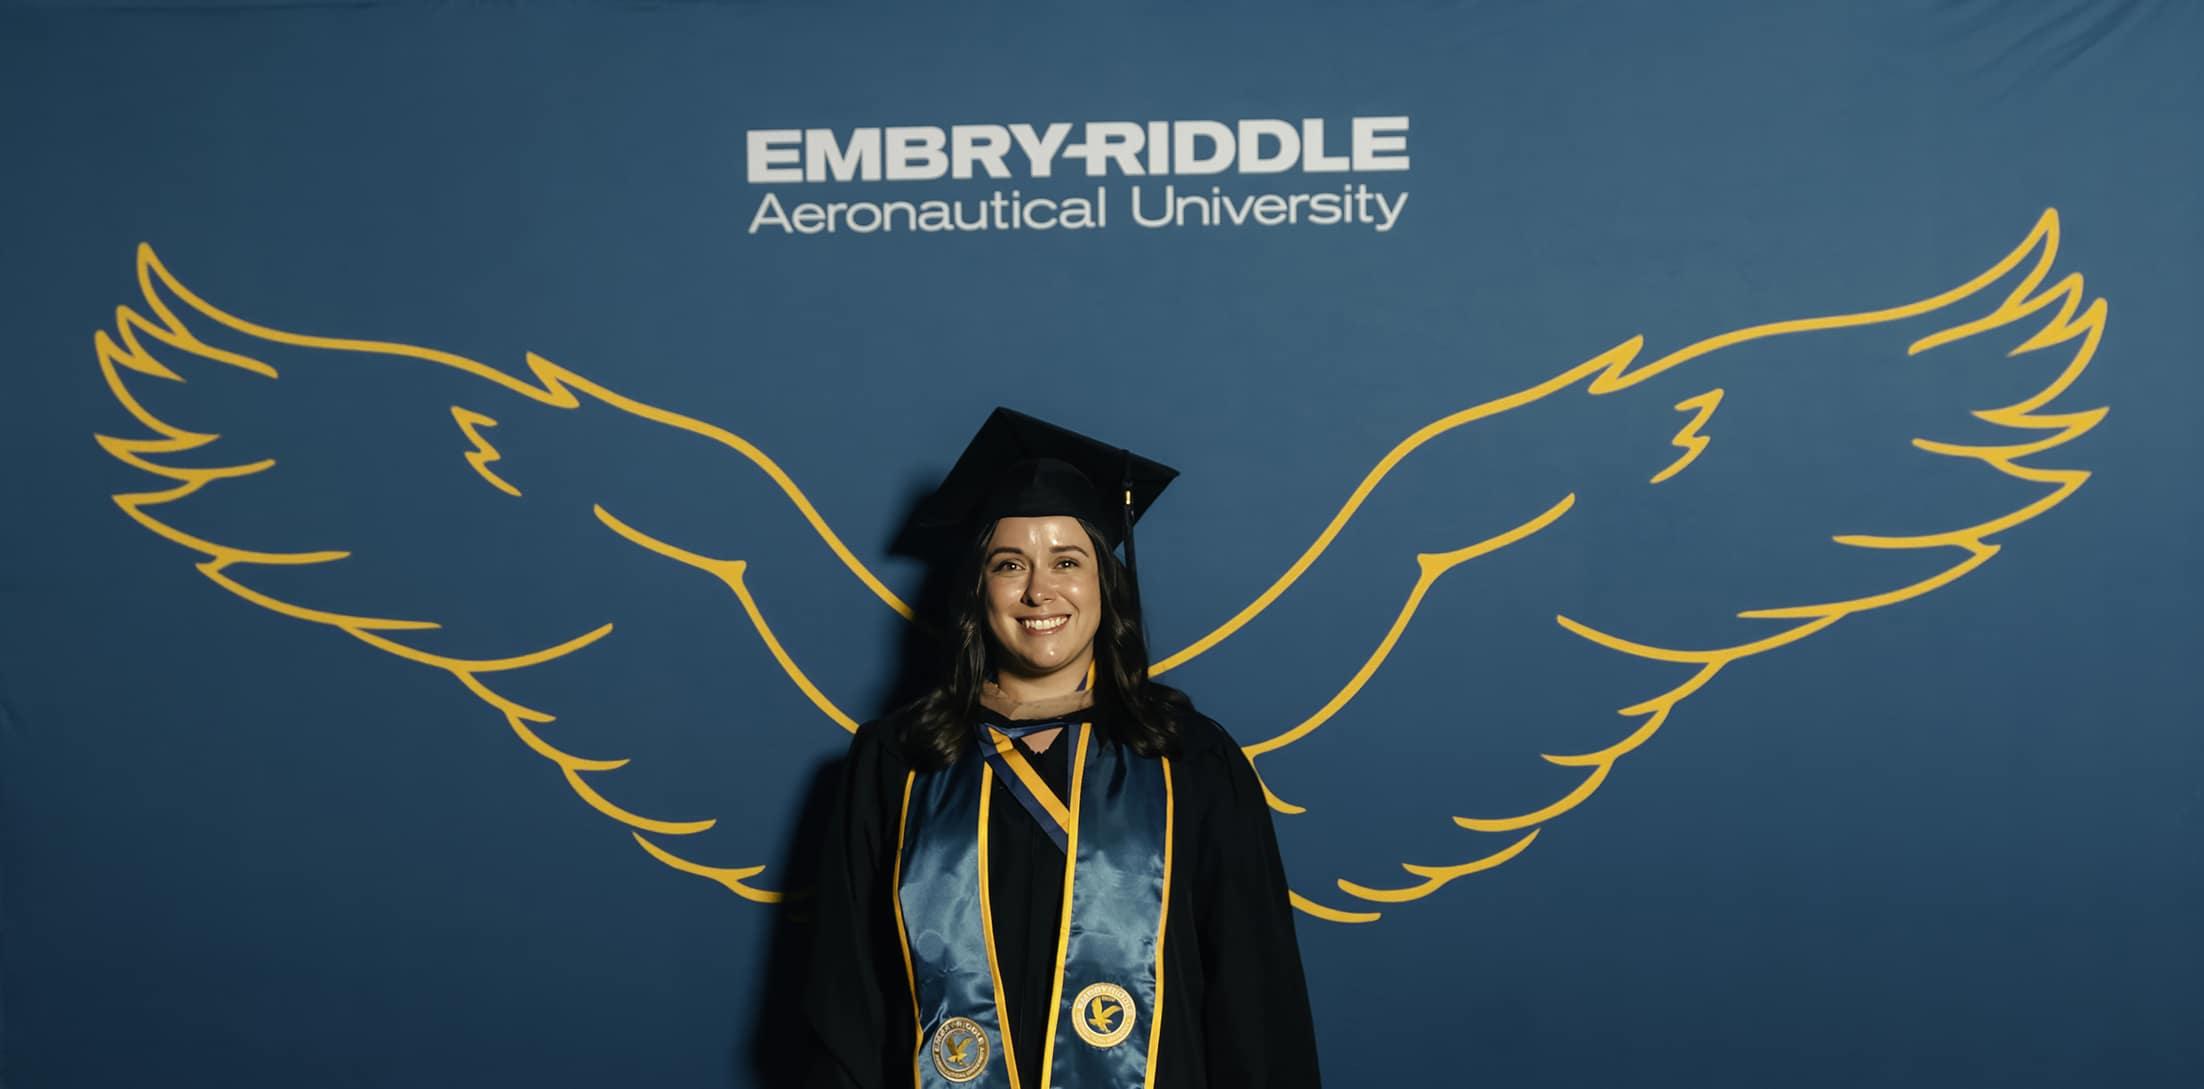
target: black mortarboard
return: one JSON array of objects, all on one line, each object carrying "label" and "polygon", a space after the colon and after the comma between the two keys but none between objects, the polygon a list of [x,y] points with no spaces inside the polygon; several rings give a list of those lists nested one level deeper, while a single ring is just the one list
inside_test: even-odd
[{"label": "black mortarboard", "polygon": [[1021,413],[998,407],[986,420],[937,489],[916,514],[913,527],[928,536],[955,535],[960,544],[979,527],[1004,517],[1069,515],[1082,518],[1105,535],[1104,547],[1123,545],[1128,568],[1133,567],[1132,524],[1178,474],[1175,469]]}]

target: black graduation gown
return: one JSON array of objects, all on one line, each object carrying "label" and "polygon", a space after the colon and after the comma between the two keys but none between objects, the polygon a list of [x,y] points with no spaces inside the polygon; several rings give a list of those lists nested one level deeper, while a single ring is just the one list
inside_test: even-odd
[{"label": "black graduation gown", "polygon": [[[1319,1085],[1308,997],[1275,836],[1260,785],[1244,754],[1216,723],[1190,712],[1182,725],[1183,751],[1172,763],[1176,810],[1173,876],[1165,939],[1162,1018],[1155,1084],[1159,1089],[1295,1089]],[[863,726],[853,740],[824,846],[817,898],[818,932],[804,1002],[820,1047],[808,1084],[821,1089],[906,1089],[912,1085],[914,1036],[907,979],[890,898],[906,763],[900,747],[900,720],[892,718]],[[992,912],[1011,1034],[1025,1089],[1037,1089],[1062,910],[1062,853],[998,779],[990,815]],[[1071,749],[1068,733],[1030,759],[1063,797]]]}]

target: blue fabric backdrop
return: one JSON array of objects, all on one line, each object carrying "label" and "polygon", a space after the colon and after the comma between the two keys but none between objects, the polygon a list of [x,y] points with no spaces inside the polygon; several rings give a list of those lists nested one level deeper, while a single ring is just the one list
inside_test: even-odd
[{"label": "blue fabric backdrop", "polygon": [[[1009,403],[1182,467],[1140,535],[1151,630],[1186,689],[1254,752],[1279,811],[1329,1083],[1341,1086],[2204,1085],[2198,545],[2204,8],[2179,3],[1695,3],[1223,7],[1146,15],[961,4],[921,13],[781,6],[121,5],[0,10],[0,1081],[16,1088],[786,1085],[804,1044],[794,1010],[820,775],[894,693],[922,571],[888,545],[987,409]],[[985,152],[1014,127],[1065,140],[1041,177],[1015,135],[995,176],[891,178],[890,149],[923,175],[956,139]],[[1194,160],[1068,158],[1060,148],[1195,132]],[[875,132],[881,180],[753,181],[753,170],[856,162]],[[1153,225],[1161,199],[1217,197],[1249,221]],[[1016,201],[1064,223],[918,230]]]}]

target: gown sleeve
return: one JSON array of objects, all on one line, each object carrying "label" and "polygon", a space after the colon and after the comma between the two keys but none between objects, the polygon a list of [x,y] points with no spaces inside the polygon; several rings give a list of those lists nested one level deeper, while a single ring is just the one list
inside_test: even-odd
[{"label": "gown sleeve", "polygon": [[1255,771],[1237,745],[1212,725],[1218,743],[1212,751],[1192,755],[1202,764],[1206,833],[1201,844],[1195,914],[1205,987],[1202,1015],[1207,1082],[1214,1089],[1313,1089],[1320,1084],[1313,1025],[1286,880],[1269,809]]},{"label": "gown sleeve", "polygon": [[895,752],[893,729],[883,722],[860,728],[843,768],[839,797],[829,810],[819,870],[815,907],[816,930],[803,1002],[805,1015],[818,1041],[806,1083],[812,1089],[880,1089],[911,1084],[911,1010],[888,1000],[905,992],[900,946],[886,902],[901,810],[904,769]]}]

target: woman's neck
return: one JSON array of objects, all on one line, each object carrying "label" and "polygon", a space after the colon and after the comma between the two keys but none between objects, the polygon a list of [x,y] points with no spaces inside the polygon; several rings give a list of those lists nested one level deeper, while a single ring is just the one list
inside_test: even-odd
[{"label": "woman's neck", "polygon": [[1092,691],[1089,683],[1092,664],[1091,654],[1088,659],[1042,676],[1021,673],[1007,668],[999,668],[986,687],[989,698],[982,700],[1002,712],[1004,707],[1063,708],[1075,709],[1091,704]]},{"label": "woman's neck", "polygon": [[991,682],[983,686],[978,700],[981,706],[1011,722],[1069,719],[1093,705],[1092,691],[1083,690],[1037,700],[1023,701],[1010,697],[1000,688]]},{"label": "woman's neck", "polygon": [[1087,670],[1061,670],[1048,677],[1021,677],[1014,672],[1002,670],[994,675],[994,686],[1002,689],[1004,695],[1021,703],[1039,703],[1048,699],[1062,699],[1087,689]]},{"label": "woman's neck", "polygon": [[1000,665],[996,668],[992,683],[1008,699],[1021,703],[1052,701],[1070,697],[1091,687],[1089,680],[1094,665],[1092,649],[1080,658],[1044,675],[1022,673],[1013,668]]},{"label": "woman's neck", "polygon": [[1006,671],[999,672],[993,684],[1009,699],[1023,703],[1051,701],[1070,696],[1082,690],[1085,671],[1081,669],[1067,677],[1028,678]]}]

